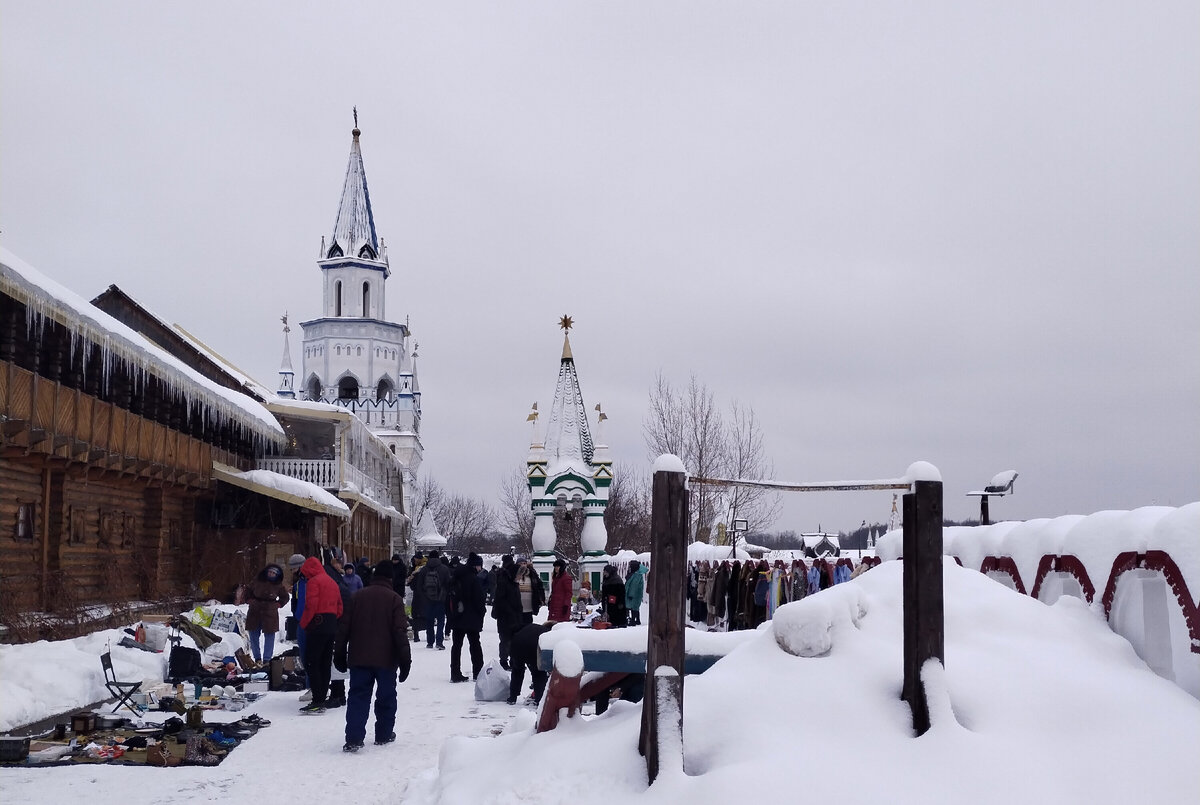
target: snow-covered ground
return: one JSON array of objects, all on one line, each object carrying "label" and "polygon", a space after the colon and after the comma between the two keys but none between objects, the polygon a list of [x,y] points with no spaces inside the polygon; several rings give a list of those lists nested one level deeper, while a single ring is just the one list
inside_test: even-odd
[{"label": "snow-covered ground", "polygon": [[[923,737],[912,737],[908,708],[899,700],[902,657],[901,562],[887,562],[855,580],[791,604],[704,675],[688,677],[685,689],[685,774],[666,774],[650,788],[636,747],[641,707],[618,702],[603,716],[565,720],[555,732],[535,736],[533,710],[474,702],[472,685],[448,683],[448,653],[415,647],[413,673],[401,690],[397,743],[347,756],[340,751],[344,710],[313,718],[297,715],[296,694],[271,693],[255,709],[273,722],[216,768],[161,769],[93,766],[41,769],[0,769],[0,801],[13,804],[86,800],[91,803],[341,801],[455,805],[577,802],[726,803],[764,796],[776,801],[958,803],[1193,803],[1200,786],[1195,760],[1200,754],[1200,702],[1152,672],[1092,608],[1069,596],[1047,606],[946,560],[946,668],[932,667],[926,677],[935,727]],[[494,657],[496,641],[489,620],[484,653]],[[554,639],[568,639],[572,625],[557,628]]]}]

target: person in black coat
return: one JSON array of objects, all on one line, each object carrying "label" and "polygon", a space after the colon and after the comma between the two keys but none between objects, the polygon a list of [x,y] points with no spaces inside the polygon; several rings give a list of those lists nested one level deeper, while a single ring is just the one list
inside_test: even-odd
[{"label": "person in black coat", "polygon": [[555,621],[548,621],[542,624],[530,624],[523,626],[511,637],[511,672],[508,705],[516,704],[523,686],[525,669],[529,669],[532,675],[533,693],[532,699],[536,703],[540,701],[548,680],[548,673],[538,668],[538,643],[541,636],[553,627]]},{"label": "person in black coat", "polygon": [[471,679],[477,678],[483,666],[483,653],[480,639],[486,608],[482,567],[483,561],[477,554],[471,553],[466,564],[455,567],[451,578],[448,623],[452,636],[450,659],[451,682],[464,682],[469,680],[461,671],[461,656],[464,637],[469,644],[472,672]]},{"label": "person in black coat", "polygon": [[491,615],[497,622],[497,629],[499,637],[499,659],[503,668],[510,671],[510,642],[513,635],[522,625],[522,611],[520,591],[516,576],[516,565],[511,555],[506,554],[502,558],[502,564],[497,574]]},{"label": "person in black coat", "polygon": [[601,600],[603,608],[611,627],[620,628],[627,626],[627,612],[625,604],[625,585],[615,565],[609,564],[604,567],[602,574],[601,593]]}]

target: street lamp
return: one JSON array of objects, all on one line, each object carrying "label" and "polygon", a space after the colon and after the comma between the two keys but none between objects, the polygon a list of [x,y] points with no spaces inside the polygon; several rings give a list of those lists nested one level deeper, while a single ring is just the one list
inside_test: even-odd
[{"label": "street lamp", "polygon": [[748,529],[748,521],[745,519],[738,518],[733,520],[729,532],[731,535],[731,558],[736,559],[736,542],[738,533],[745,533]]},{"label": "street lamp", "polygon": [[1018,474],[1016,470],[1007,470],[996,474],[988,485],[982,491],[969,491],[966,496],[980,496],[981,506],[980,515],[981,525],[990,525],[989,506],[988,501],[990,496],[1004,496],[1013,493],[1013,486]]}]

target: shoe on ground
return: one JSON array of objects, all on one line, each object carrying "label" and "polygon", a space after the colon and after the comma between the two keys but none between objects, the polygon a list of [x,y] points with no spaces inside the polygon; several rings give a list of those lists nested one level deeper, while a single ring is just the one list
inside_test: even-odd
[{"label": "shoe on ground", "polygon": [[364,743],[360,741],[361,742],[346,742],[343,747],[343,752],[353,753],[364,747]]},{"label": "shoe on ground", "polygon": [[445,650],[445,646],[444,645],[439,643],[437,646],[437,649],[440,650]]},{"label": "shoe on ground", "polygon": [[460,674],[456,674],[451,676],[450,681],[453,683],[458,683],[465,682],[469,681],[468,677]]},{"label": "shoe on ground", "polygon": [[433,643],[430,643],[426,645],[427,649],[433,649],[434,647]]},{"label": "shoe on ground", "polygon": [[307,702],[311,701],[312,697],[312,693],[311,689],[309,689],[304,691],[297,701]]},{"label": "shoe on ground", "polygon": [[338,696],[336,697],[332,697],[325,702],[325,707],[329,709],[343,707],[346,705],[346,701],[345,697]]},{"label": "shoe on ground", "polygon": [[311,702],[300,709],[300,713],[308,715],[316,715],[325,713],[326,709],[324,703],[311,703]]},{"label": "shoe on ground", "polygon": [[396,740],[396,735],[393,731],[389,736],[383,737],[377,736],[374,742],[376,746],[377,745],[384,745],[392,743]]},{"label": "shoe on ground", "polygon": [[517,703],[517,699],[515,698],[508,698],[505,702],[509,705],[516,705]]}]

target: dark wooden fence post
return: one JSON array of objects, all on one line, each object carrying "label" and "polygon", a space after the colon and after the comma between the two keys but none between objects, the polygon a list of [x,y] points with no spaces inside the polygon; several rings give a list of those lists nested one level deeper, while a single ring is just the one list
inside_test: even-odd
[{"label": "dark wooden fence post", "polygon": [[[639,750],[646,758],[649,782],[654,783],[659,771],[659,730],[664,729],[679,730],[677,740],[667,740],[666,745],[682,747],[683,682],[685,649],[684,645],[688,504],[685,473],[659,470],[653,476],[651,569],[648,578],[649,610],[647,660]],[[660,698],[657,691],[656,670],[665,666],[675,672],[679,683],[670,685],[674,707],[665,723],[659,720]],[[677,761],[668,760],[665,766],[682,768],[682,756]]]},{"label": "dark wooden fence post", "polygon": [[902,698],[909,703],[912,713],[914,731],[920,736],[930,727],[928,706],[921,680],[921,667],[927,659],[936,658],[944,664],[944,618],[942,556],[943,489],[941,481],[915,481],[913,492],[903,496],[903,538],[904,674]]}]

